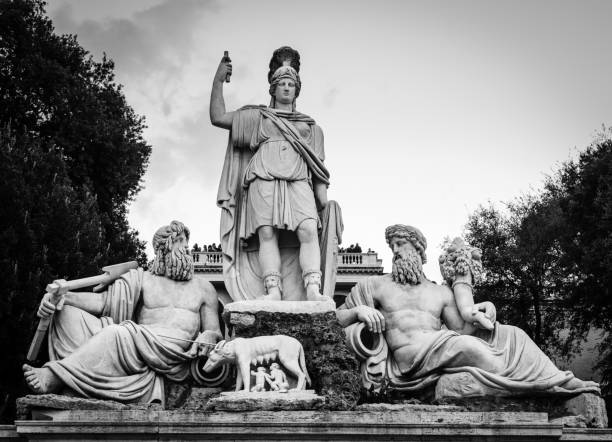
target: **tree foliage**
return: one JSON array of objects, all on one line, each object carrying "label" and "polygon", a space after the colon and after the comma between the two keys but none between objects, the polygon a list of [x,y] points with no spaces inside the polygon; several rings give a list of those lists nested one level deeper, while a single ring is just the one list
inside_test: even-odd
[{"label": "tree foliage", "polygon": [[467,241],[483,250],[483,264],[489,277],[476,294],[479,299],[491,299],[498,305],[501,320],[521,326],[550,356],[570,357],[592,326],[607,333],[600,348],[604,381],[609,383],[612,375],[612,298],[611,294],[612,280],[612,136],[607,130],[575,160],[564,163],[555,174],[547,179],[542,191],[518,198],[501,210],[491,204],[479,207],[469,218],[465,232]]},{"label": "tree foliage", "polygon": [[129,228],[126,215],[128,204],[139,190],[151,150],[142,137],[145,122],[127,104],[120,85],[114,81],[113,62],[105,57],[98,63],[78,43],[75,36],[55,34],[52,23],[46,16],[44,2],[37,0],[0,0],[0,175],[3,179],[0,189],[0,273],[3,283],[0,289],[0,335],[5,353],[0,371],[0,412],[5,416],[10,415],[11,403],[24,389],[20,367],[24,360],[36,322],[35,311],[46,284],[57,278],[74,278],[96,274],[103,265],[135,259],[145,263],[144,243],[138,240],[137,232]]}]

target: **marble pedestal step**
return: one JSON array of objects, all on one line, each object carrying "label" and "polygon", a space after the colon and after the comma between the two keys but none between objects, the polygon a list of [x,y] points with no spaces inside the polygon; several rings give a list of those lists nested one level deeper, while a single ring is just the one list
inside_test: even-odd
[{"label": "marble pedestal step", "polygon": [[97,440],[101,437],[112,440],[234,440],[240,439],[277,441],[296,440],[363,440],[474,441],[547,441],[559,440],[562,436],[562,425],[549,423],[547,413],[517,412],[472,412],[411,410],[409,407],[398,411],[264,411],[242,412],[181,412],[146,410],[111,411],[107,410],[36,410],[37,420],[17,421],[15,427],[18,434],[26,440]]}]

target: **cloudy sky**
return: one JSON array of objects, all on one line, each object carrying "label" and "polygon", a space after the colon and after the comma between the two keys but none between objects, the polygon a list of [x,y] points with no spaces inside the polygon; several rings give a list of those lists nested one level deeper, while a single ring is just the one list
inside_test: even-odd
[{"label": "cloudy sky", "polygon": [[208,111],[211,81],[224,50],[229,50],[235,71],[224,92],[228,111],[247,104],[268,104],[267,68],[271,54],[278,46],[289,45],[300,50],[302,87],[297,109],[313,117],[325,132],[327,164],[333,178],[328,194],[342,206],[345,226],[344,247],[355,242],[378,251],[388,269],[390,256],[384,241],[384,227],[395,222],[418,226],[428,237],[430,262],[425,268],[432,279],[441,280],[436,263],[443,237],[460,235],[468,216],[479,204],[509,200],[540,186],[545,176],[590,143],[598,129],[612,124],[611,1],[370,1],[272,1],[50,0],[47,9],[59,33],[77,34],[79,42],[98,59],[105,53],[116,62],[116,74],[133,109],[147,119],[146,139],[154,148],[142,191],[131,206],[129,221],[148,242],[157,227],[175,218],[186,222],[192,230],[192,242],[217,243],[219,211],[215,199],[228,133],[210,125]]}]

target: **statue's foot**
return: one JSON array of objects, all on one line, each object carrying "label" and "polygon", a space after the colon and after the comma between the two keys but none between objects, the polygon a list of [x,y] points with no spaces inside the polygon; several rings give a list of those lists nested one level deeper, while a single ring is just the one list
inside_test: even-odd
[{"label": "statue's foot", "polygon": [[54,374],[53,371],[46,367],[36,368],[24,363],[22,368],[23,370],[25,379],[28,386],[31,390],[38,394],[50,393],[58,391],[62,385],[61,379]]},{"label": "statue's foot", "polygon": [[268,294],[264,295],[263,300],[270,301],[279,301],[282,299],[280,290],[277,288],[271,288],[268,290]]},{"label": "statue's foot", "polygon": [[329,301],[333,300],[330,297],[320,294],[318,286],[314,285],[309,285],[307,288],[307,293],[306,293],[308,302],[309,301]]},{"label": "statue's foot", "polygon": [[574,377],[560,386],[568,390],[575,390],[587,388],[590,388],[599,390],[600,387],[598,383],[591,381],[585,381],[578,378]]}]

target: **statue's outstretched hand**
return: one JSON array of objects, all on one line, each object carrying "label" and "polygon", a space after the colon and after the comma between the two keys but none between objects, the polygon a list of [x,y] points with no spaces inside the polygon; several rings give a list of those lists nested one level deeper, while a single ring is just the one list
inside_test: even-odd
[{"label": "statue's outstretched hand", "polygon": [[225,82],[228,74],[231,75],[232,71],[232,66],[231,62],[225,61],[225,57],[224,59],[223,57],[219,65],[215,74],[214,81],[222,83]]},{"label": "statue's outstretched hand", "polygon": [[216,343],[211,339],[209,335],[202,331],[198,336],[188,352],[189,355],[193,357],[206,356],[209,354],[211,350],[215,347]]},{"label": "statue's outstretched hand", "polygon": [[62,309],[64,302],[64,298],[63,294],[58,304],[54,304],[52,300],[52,293],[46,292],[40,304],[37,312],[37,316],[42,319],[43,318],[48,318],[57,311]]},{"label": "statue's outstretched hand", "polygon": [[385,319],[383,315],[377,310],[373,308],[363,305],[355,307],[357,319],[365,324],[368,328],[368,330],[374,333],[382,333],[385,329]]},{"label": "statue's outstretched hand", "polygon": [[491,324],[495,324],[496,320],[496,309],[493,303],[489,301],[485,301],[480,303],[474,304],[473,313],[477,315],[478,312],[484,312],[484,321],[476,322],[476,325],[482,328],[488,329],[492,329],[486,320],[490,321]]}]

